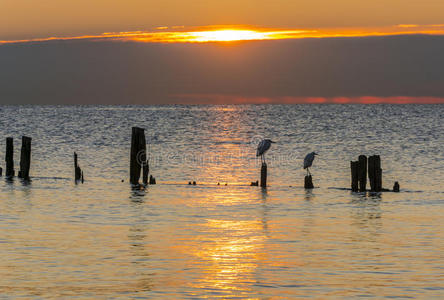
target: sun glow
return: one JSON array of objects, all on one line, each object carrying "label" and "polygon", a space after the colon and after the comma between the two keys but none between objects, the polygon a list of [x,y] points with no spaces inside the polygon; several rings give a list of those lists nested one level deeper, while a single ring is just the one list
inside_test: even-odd
[{"label": "sun glow", "polygon": [[231,41],[252,40],[260,40],[267,39],[267,35],[266,33],[250,30],[215,30],[213,31],[204,31],[190,32],[190,41],[201,42],[226,42]]},{"label": "sun glow", "polygon": [[98,41],[102,40],[125,41],[143,42],[150,43],[212,43],[210,42],[225,43],[243,41],[278,40],[288,39],[309,38],[353,37],[381,36],[421,34],[434,35],[444,35],[444,24],[423,25],[407,24],[402,24],[398,25],[381,28],[329,28],[307,29],[273,29],[245,27],[222,27],[216,28],[212,27],[196,28],[192,30],[186,30],[179,26],[168,27],[164,26],[157,27],[157,31],[106,32],[102,34],[94,35],[63,37],[53,37],[39,38],[24,40],[0,40],[0,45],[6,44],[36,42],[60,41],[65,40],[93,40]]}]

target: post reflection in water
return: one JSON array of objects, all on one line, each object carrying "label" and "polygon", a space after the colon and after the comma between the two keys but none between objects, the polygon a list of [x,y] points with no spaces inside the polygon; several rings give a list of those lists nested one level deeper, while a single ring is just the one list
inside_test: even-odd
[{"label": "post reflection in water", "polygon": [[152,279],[153,275],[152,266],[150,263],[150,259],[149,246],[147,236],[147,231],[149,224],[146,214],[143,208],[139,206],[144,205],[144,201],[139,202],[135,200],[132,205],[134,214],[131,219],[134,223],[129,227],[128,238],[131,261],[137,271],[135,281],[135,291],[151,291],[153,284]]}]

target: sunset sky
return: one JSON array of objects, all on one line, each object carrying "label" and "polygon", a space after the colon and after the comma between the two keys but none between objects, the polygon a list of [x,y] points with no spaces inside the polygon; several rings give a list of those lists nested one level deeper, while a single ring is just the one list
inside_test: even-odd
[{"label": "sunset sky", "polygon": [[287,0],[265,1],[190,1],[178,0],[156,1],[130,0],[126,1],[100,0],[56,1],[0,0],[0,103],[109,103],[118,104],[185,103],[353,103],[444,103],[444,34],[444,1],[403,1],[399,0],[379,1],[293,1]]}]

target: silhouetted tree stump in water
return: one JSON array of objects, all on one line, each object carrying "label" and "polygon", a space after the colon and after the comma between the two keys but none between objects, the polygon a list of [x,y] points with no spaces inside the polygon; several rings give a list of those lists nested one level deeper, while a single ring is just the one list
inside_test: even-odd
[{"label": "silhouetted tree stump in water", "polygon": [[393,192],[400,192],[400,186],[398,182],[395,182],[393,188]]},{"label": "silhouetted tree stump in water", "polygon": [[359,162],[357,161],[352,161],[350,162],[351,170],[351,188],[353,192],[358,192],[358,187],[359,187],[358,183],[359,181],[358,177],[359,169]]},{"label": "silhouetted tree stump in water", "polygon": [[313,189],[314,187],[312,180],[312,176],[310,175],[306,175],[304,181],[304,188],[307,189]]},{"label": "silhouetted tree stump in water", "polygon": [[359,190],[360,192],[364,192],[366,191],[367,173],[367,157],[364,155],[360,155],[358,159],[358,174]]},{"label": "silhouetted tree stump in water", "polygon": [[[134,185],[138,185],[139,183],[140,175],[142,167],[146,162],[146,143],[144,129],[136,127],[133,127],[132,130],[131,148],[130,159],[130,183]],[[146,179],[144,175],[144,177],[147,181],[148,177],[146,174]]]},{"label": "silhouetted tree stump in water", "polygon": [[14,166],[13,154],[14,154],[13,138],[11,137],[7,137],[6,140],[6,152],[5,156],[6,168],[5,176],[8,177],[12,177],[15,175]]},{"label": "silhouetted tree stump in water", "polygon": [[146,151],[146,140],[144,132],[142,128],[143,131],[139,138],[140,140],[139,150],[139,154],[138,158],[140,163],[142,167],[142,181],[145,186],[146,184],[147,186],[149,177],[148,176],[149,172],[149,168]]},{"label": "silhouetted tree stump in water", "polygon": [[84,181],[83,172],[80,167],[78,163],[78,156],[76,152],[74,152],[74,162],[75,178],[75,182],[81,181],[82,184]]},{"label": "silhouetted tree stump in water", "polygon": [[[145,156],[145,164],[144,162],[142,171],[143,177],[143,182],[145,185],[148,184],[148,181],[151,185],[151,177],[153,176],[148,177],[149,172],[149,168],[148,161],[146,159],[146,154]],[[149,181],[148,180],[149,178]]]},{"label": "silhouetted tree stump in water", "polygon": [[371,189],[371,191],[376,192],[380,192],[382,189],[382,173],[380,156],[378,155],[373,155],[375,156],[370,156],[368,162],[368,173]]},{"label": "silhouetted tree stump in water", "polygon": [[18,174],[18,177],[23,179],[25,180],[29,180],[29,176],[31,160],[31,144],[32,138],[24,136],[23,135],[22,140],[21,156],[20,161],[20,170]]},{"label": "silhouetted tree stump in water", "polygon": [[264,162],[263,161],[261,168],[261,175],[260,186],[262,187],[266,187],[267,185],[267,164]]}]

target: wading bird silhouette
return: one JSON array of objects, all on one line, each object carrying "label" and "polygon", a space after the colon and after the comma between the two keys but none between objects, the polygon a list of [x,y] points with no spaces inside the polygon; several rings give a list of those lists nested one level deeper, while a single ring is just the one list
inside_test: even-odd
[{"label": "wading bird silhouette", "polygon": [[307,175],[311,175],[310,170],[309,172],[309,167],[311,167],[313,162],[316,155],[319,155],[313,151],[305,156],[304,161],[303,168],[306,169],[307,169]]},{"label": "wading bird silhouette", "polygon": [[263,139],[259,144],[257,148],[257,155],[255,156],[261,156],[261,162],[264,163],[265,163],[265,152],[271,147],[271,143],[275,143],[275,142],[269,139]]}]

